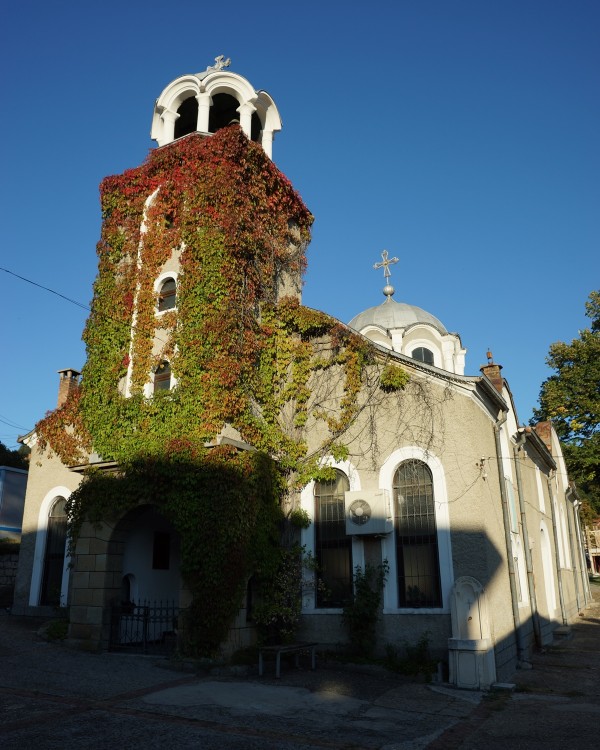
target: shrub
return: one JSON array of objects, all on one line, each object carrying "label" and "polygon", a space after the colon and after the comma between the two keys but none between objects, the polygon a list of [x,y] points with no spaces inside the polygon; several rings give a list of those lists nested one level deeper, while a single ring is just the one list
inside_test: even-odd
[{"label": "shrub", "polygon": [[386,649],[386,656],[385,663],[388,668],[405,675],[416,676],[420,674],[425,675],[427,679],[431,679],[431,675],[437,670],[437,664],[431,657],[429,652],[430,636],[429,632],[424,632],[415,644],[410,644],[404,641],[404,655],[400,655],[397,648],[391,644],[387,644]]},{"label": "shrub", "polygon": [[353,600],[343,609],[343,622],[348,630],[351,651],[357,655],[369,658],[374,651],[376,640],[376,626],[380,616],[380,609],[384,584],[389,571],[389,564],[385,560],[382,564],[375,566],[368,564],[363,568],[356,566],[353,577],[354,583],[354,589]]}]

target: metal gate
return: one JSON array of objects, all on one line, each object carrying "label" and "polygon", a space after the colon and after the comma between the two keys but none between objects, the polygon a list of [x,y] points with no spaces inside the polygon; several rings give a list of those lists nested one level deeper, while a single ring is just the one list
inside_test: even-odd
[{"label": "metal gate", "polygon": [[174,601],[151,601],[146,600],[136,603],[132,602],[111,606],[111,618],[109,650],[114,651],[126,651],[130,653],[169,655],[175,651],[178,638],[178,628],[179,608]]}]

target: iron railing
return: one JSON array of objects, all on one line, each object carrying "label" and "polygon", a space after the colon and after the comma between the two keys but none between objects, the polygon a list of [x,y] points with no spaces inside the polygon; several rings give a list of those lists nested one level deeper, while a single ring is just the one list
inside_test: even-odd
[{"label": "iron railing", "polygon": [[111,620],[109,646],[110,651],[126,651],[132,653],[155,654],[168,655],[174,652],[177,646],[179,629],[178,625],[179,615],[179,608],[174,601],[153,601],[146,600],[138,602],[123,603],[111,606]]}]

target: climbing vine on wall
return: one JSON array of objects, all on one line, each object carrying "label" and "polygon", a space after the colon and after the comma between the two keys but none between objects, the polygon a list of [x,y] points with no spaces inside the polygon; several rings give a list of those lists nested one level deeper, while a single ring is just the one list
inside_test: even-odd
[{"label": "climbing vine on wall", "polygon": [[[201,649],[212,647],[223,635],[241,594],[239,584],[277,545],[279,517],[273,511],[274,499],[324,473],[323,454],[345,459],[348,451],[343,438],[362,408],[361,389],[377,389],[368,371],[376,359],[374,346],[327,315],[304,307],[283,291],[300,286],[312,217],[289,183],[256,143],[249,142],[238,127],[229,127],[206,139],[194,134],[152,152],[143,166],[104,180],[101,187],[102,233],[98,248],[99,267],[90,315],[84,332],[87,354],[80,391],[37,426],[40,447],[50,446],[66,464],[83,463],[91,448],[120,467],[117,475],[89,474],[69,504],[74,537],[83,519],[96,520],[121,513],[141,502],[153,502],[172,518],[182,540],[182,569],[196,601],[210,601],[211,607],[199,612]],[[157,316],[157,278],[175,257],[179,263],[176,309]],[[256,451],[253,455],[206,447],[226,424],[231,424]],[[148,393],[154,368],[167,359],[178,382],[171,390]],[[385,387],[393,392],[405,386],[407,374],[397,366],[388,372]],[[309,447],[306,434],[317,427],[319,447]],[[225,598],[222,610],[211,605]],[[211,519],[205,528],[198,518]]]},{"label": "climbing vine on wall", "polygon": [[186,651],[197,654],[212,654],[217,650],[239,606],[250,573],[265,580],[275,575],[278,562],[278,529],[283,520],[279,504],[281,475],[273,461],[260,452],[239,452],[228,446],[220,446],[197,454],[181,449],[173,456],[138,458],[121,467],[119,473],[93,472],[67,500],[72,534],[76,537],[84,521],[95,523],[117,520],[127,512],[141,505],[151,504],[168,518],[181,539],[181,573],[193,600],[184,622],[179,625],[185,632]]}]

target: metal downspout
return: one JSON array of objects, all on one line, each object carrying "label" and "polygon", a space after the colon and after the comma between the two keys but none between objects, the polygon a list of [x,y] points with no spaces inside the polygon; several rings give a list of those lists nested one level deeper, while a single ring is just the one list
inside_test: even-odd
[{"label": "metal downspout", "polygon": [[561,611],[562,625],[568,625],[565,611],[562,573],[559,549],[558,531],[555,504],[555,499],[552,484],[552,480],[556,474],[553,469],[547,479],[552,518],[553,534],[555,550],[555,556],[559,594],[559,598]]},{"label": "metal downspout", "polygon": [[541,628],[538,611],[532,560],[531,551],[529,544],[529,538],[523,486],[519,456],[519,452],[525,441],[525,436],[520,433],[517,443],[513,448],[513,452],[515,463],[518,495],[524,546],[530,604],[535,641],[538,648],[542,647]]},{"label": "metal downspout", "polygon": [[507,420],[507,414],[503,413],[502,417],[498,419],[494,425],[494,432],[502,507],[508,570],[512,609],[516,641],[518,661],[525,661],[525,653],[518,606],[518,598],[515,577],[515,571],[510,528],[510,516],[508,506],[508,501],[505,483],[500,434],[500,429]]},{"label": "metal downspout", "polygon": [[580,600],[580,590],[578,578],[579,578],[578,572],[577,557],[575,553],[576,549],[574,544],[573,533],[573,525],[571,517],[571,503],[567,500],[567,505],[566,510],[568,530],[570,551],[570,559],[572,568],[575,587],[576,601],[578,613],[583,608]]},{"label": "metal downspout", "polygon": [[574,522],[578,556],[583,593],[584,605],[587,605],[592,599],[589,587],[589,580],[585,555],[584,543],[581,535],[582,533],[581,516],[580,518],[579,509],[582,503],[577,499],[572,503],[573,511],[573,522]]},{"label": "metal downspout", "polygon": [[585,534],[579,509],[581,506],[581,502],[577,501],[576,519],[577,523],[577,530],[581,560],[582,579],[585,595],[586,604],[590,603],[593,599],[590,588],[590,584],[585,551],[585,545],[581,534]]}]

